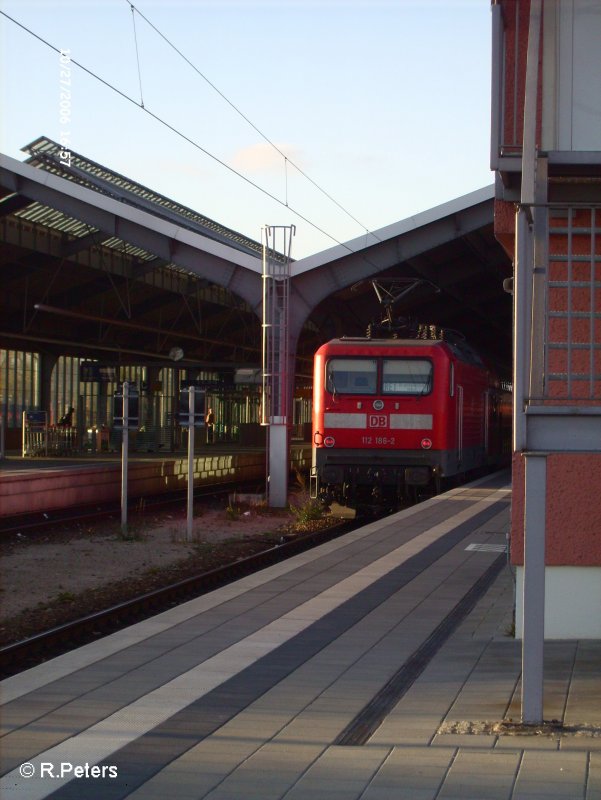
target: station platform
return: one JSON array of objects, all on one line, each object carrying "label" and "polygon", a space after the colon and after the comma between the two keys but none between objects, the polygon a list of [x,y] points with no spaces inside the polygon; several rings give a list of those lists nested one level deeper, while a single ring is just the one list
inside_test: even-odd
[{"label": "station platform", "polygon": [[[119,502],[121,494],[121,454],[93,454],[85,456],[57,458],[8,456],[0,462],[0,517],[43,512],[93,503]],[[256,481],[264,484],[266,472],[266,453],[264,447],[253,447],[219,443],[199,446],[195,452],[195,487],[223,483]],[[141,497],[187,489],[188,462],[187,453],[143,454],[130,453],[128,467],[128,497]],[[311,445],[304,443],[292,443],[290,449],[290,471],[308,472],[311,464]]]},{"label": "station platform", "polygon": [[547,642],[546,651],[545,716],[573,724],[575,733],[520,736],[494,732],[493,722],[519,716],[521,644],[512,638],[513,578],[505,553],[511,495],[508,474],[498,474],[429,500],[60,657],[8,679],[0,684],[2,708],[2,797],[39,798],[226,800],[429,800],[577,798],[595,800],[601,798],[601,737],[594,734],[601,722],[601,642]]}]

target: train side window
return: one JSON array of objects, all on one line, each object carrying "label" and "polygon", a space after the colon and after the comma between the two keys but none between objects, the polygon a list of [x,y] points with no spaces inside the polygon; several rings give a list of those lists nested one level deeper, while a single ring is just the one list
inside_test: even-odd
[{"label": "train side window", "polygon": [[400,394],[423,395],[427,394],[432,390],[433,366],[431,361],[419,359],[406,359],[397,358],[383,360],[382,389],[383,394]]},{"label": "train side window", "polygon": [[326,371],[326,390],[333,394],[375,394],[377,382],[377,359],[332,358],[327,362]]}]

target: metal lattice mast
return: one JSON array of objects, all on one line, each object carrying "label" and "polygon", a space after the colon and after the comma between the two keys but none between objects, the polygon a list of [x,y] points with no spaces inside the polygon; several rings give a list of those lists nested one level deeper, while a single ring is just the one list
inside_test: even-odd
[{"label": "metal lattice mast", "polygon": [[288,464],[288,420],[291,381],[290,364],[289,308],[291,263],[291,242],[295,232],[295,225],[287,226],[264,226],[263,231],[263,265],[262,386],[261,424],[268,426],[267,446],[268,450],[268,489],[269,505],[275,507],[287,506]]}]

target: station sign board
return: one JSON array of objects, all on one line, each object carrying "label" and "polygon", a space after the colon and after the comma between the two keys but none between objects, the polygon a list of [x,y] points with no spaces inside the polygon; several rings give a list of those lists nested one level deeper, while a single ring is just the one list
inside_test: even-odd
[{"label": "station sign board", "polygon": [[118,379],[118,370],[116,366],[104,364],[94,361],[80,361],[80,382],[92,382],[105,383],[116,382]]},{"label": "station sign board", "polygon": [[[206,393],[205,389],[197,386],[194,386],[194,427],[204,427],[205,423],[205,415]],[[178,422],[181,427],[188,427],[190,422],[190,397],[189,386],[180,389],[179,399]]]},{"label": "station sign board", "polygon": [[[128,388],[128,406],[127,429],[137,429],[139,426],[139,392],[136,386],[130,385]],[[123,388],[121,387],[114,392],[113,401],[113,428],[118,429],[123,429],[124,425],[123,415]]]}]

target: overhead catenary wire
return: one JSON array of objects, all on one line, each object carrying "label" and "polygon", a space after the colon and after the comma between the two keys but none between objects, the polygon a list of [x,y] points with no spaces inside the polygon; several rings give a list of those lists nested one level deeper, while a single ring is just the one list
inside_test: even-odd
[{"label": "overhead catenary wire", "polygon": [[[147,114],[156,121],[236,176],[278,204],[286,208],[317,231],[325,236],[352,254],[358,254],[364,262],[377,270],[381,268],[359,251],[352,248],[346,243],[341,241],[316,223],[311,220],[299,211],[225,162],[161,117],[150,110],[147,106],[143,106],[135,99],[84,65],[70,55],[70,63],[74,65],[93,78]],[[0,14],[58,54],[63,51],[16,19],[0,9]],[[382,241],[372,233],[367,232],[379,241]]]},{"label": "overhead catenary wire", "polygon": [[[139,108],[155,120],[236,176],[277,203],[287,208],[295,214],[302,220],[319,232],[339,245],[343,246],[350,252],[356,252],[331,234],[297,210],[231,166],[175,127],[166,120],[153,112],[147,106],[143,106],[134,98],[71,56],[70,63],[74,65],[99,82],[116,93],[124,99]],[[57,53],[61,53],[60,49],[2,10],[0,10],[0,14],[5,17],[42,43]]]},{"label": "overhead catenary wire", "polygon": [[357,224],[368,234],[372,235],[376,240],[381,241],[374,233],[351,213],[292,160],[237,106],[166,36],[146,17],[142,11],[129,0],[124,0],[132,9],[132,13],[137,13],[157,34],[170,47],[241,117],[284,159],[284,163],[286,187],[286,204],[288,208],[288,179],[287,168],[288,164],[294,168],[320,192]]}]

